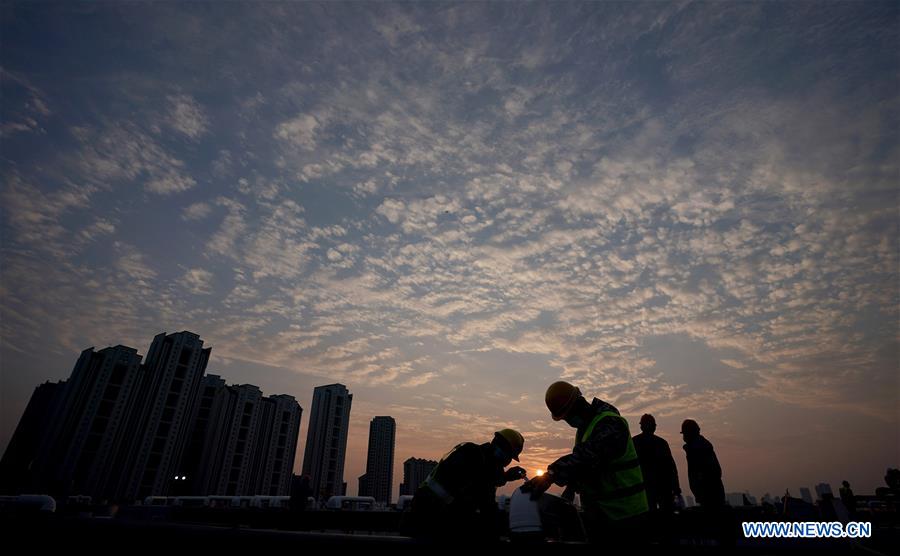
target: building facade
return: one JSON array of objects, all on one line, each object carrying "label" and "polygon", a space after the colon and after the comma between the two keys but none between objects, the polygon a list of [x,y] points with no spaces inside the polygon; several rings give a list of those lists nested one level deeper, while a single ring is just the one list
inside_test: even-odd
[{"label": "building facade", "polygon": [[126,432],[133,440],[128,449],[124,451],[118,463],[128,471],[128,477],[118,485],[116,499],[127,502],[153,495],[167,495],[176,471],[180,471],[183,452],[189,438],[194,406],[212,349],[203,347],[203,342],[196,333],[184,332],[157,335],[152,342],[142,369],[137,402]]},{"label": "building facade", "polygon": [[331,496],[344,495],[346,489],[343,477],[352,395],[343,384],[333,384],[315,388],[312,403],[303,463],[302,473],[310,477],[314,497],[321,503]]},{"label": "building facade", "polygon": [[[143,365],[136,349],[120,345],[95,352],[93,347],[82,352],[68,380],[37,387],[0,462],[0,494],[39,492],[56,496],[89,495],[96,501],[131,503],[147,496],[180,495],[289,495],[303,408],[289,395],[264,396],[256,385],[227,385],[219,375],[204,375],[211,351],[195,333],[157,334]],[[350,394],[327,405],[328,411],[338,410],[339,420],[324,421],[332,432],[337,425],[338,435],[325,437],[327,443],[340,446],[340,472],[334,459],[325,460],[325,468],[341,478],[350,400]]]},{"label": "building facade", "polygon": [[395,420],[388,416],[376,416],[370,424],[366,472],[360,479],[359,496],[373,496],[377,502],[386,506],[391,503],[396,424]]},{"label": "building facade", "polygon": [[404,475],[404,479],[400,486],[400,495],[414,495],[416,490],[425,480],[437,464],[436,461],[417,458],[409,458],[403,463]]}]

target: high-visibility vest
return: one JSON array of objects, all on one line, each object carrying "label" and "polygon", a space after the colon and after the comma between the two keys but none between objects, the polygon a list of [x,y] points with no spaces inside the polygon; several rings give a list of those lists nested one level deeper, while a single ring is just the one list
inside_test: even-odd
[{"label": "high-visibility vest", "polygon": [[438,477],[442,470],[441,465],[447,458],[466,443],[462,443],[457,445],[441,458],[438,464],[432,470],[426,479],[421,485],[427,488],[442,502],[448,506],[457,498],[447,490],[441,483]]},{"label": "high-visibility vest", "polygon": [[649,508],[639,460],[631,436],[627,431],[627,421],[616,412],[606,411],[596,415],[580,437],[576,436],[576,446],[588,440],[597,424],[604,418],[611,417],[625,420],[627,444],[625,452],[600,470],[594,477],[580,481],[582,506],[587,510],[600,509],[610,520],[618,520],[638,515],[647,512]]}]

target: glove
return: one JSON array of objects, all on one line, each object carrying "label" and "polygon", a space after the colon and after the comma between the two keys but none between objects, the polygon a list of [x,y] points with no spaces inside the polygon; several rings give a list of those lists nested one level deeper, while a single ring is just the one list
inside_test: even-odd
[{"label": "glove", "polygon": [[516,466],[506,470],[504,474],[504,478],[507,482],[525,478],[527,474],[526,470],[520,466]]},{"label": "glove", "polygon": [[523,492],[530,492],[532,501],[538,499],[553,483],[553,477],[548,473],[533,478],[527,482],[521,487]]}]

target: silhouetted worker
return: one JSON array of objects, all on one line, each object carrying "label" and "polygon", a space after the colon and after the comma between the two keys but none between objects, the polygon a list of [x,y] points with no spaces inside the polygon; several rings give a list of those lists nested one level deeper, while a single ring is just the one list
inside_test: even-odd
[{"label": "silhouetted worker", "polygon": [[855,512],[856,507],[855,496],[848,481],[844,480],[839,491],[840,498],[847,510],[852,513]]},{"label": "silhouetted worker", "polygon": [[725,505],[725,498],[721,467],[715,454],[712,444],[700,434],[700,428],[696,421],[688,419],[682,423],[681,432],[685,441],[684,448],[687,460],[689,482],[690,488],[698,504],[702,507],[717,507]]},{"label": "silhouetted worker", "polygon": [[626,421],[613,406],[596,398],[588,404],[578,388],[566,382],[556,382],[549,387],[544,400],[554,420],[563,420],[577,431],[573,452],[554,461],[544,475],[533,478],[524,488],[533,492],[532,496],[537,497],[555,483],[580,492],[585,527],[591,543],[607,543],[611,545],[622,545],[634,542],[629,537],[639,528],[648,511],[647,499],[639,461]]},{"label": "silhouetted worker", "polygon": [[415,493],[411,505],[411,534],[416,537],[455,542],[496,539],[498,535],[496,489],[510,481],[525,478],[525,469],[517,466],[504,471],[505,467],[518,458],[523,448],[524,440],[520,433],[512,429],[504,429],[495,433],[491,442],[482,444],[466,443],[457,445],[439,462]]},{"label": "silhouetted worker", "polygon": [[886,473],[884,480],[887,485],[888,491],[896,494],[900,494],[900,469],[896,468],[887,468]]},{"label": "silhouetted worker", "polygon": [[667,441],[660,437],[655,435],[656,425],[655,418],[649,414],[644,414],[641,418],[640,423],[641,433],[633,437],[633,441],[640,463],[650,511],[659,511],[670,512],[674,510],[676,499],[681,493],[676,465]]},{"label": "silhouetted worker", "polygon": [[308,502],[308,498],[312,496],[313,492],[311,485],[311,478],[307,475],[303,475],[299,477],[295,476],[291,480],[290,498],[289,503],[291,511],[296,512],[301,512],[305,510]]}]

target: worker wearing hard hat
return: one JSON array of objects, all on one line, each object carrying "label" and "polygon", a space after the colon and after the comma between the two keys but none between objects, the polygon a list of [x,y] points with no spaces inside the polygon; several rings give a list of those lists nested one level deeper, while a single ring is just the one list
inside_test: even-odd
[{"label": "worker wearing hard hat", "polygon": [[457,445],[441,460],[417,490],[412,501],[411,534],[418,537],[433,538],[450,541],[466,541],[497,538],[497,516],[496,489],[510,481],[525,478],[526,471],[518,466],[503,470],[513,460],[517,461],[524,445],[524,437],[514,429],[504,429],[495,433],[491,441],[483,444],[465,443]]},{"label": "worker wearing hard hat", "polygon": [[578,388],[566,382],[556,382],[549,387],[544,400],[554,420],[563,420],[577,431],[573,452],[556,460],[544,475],[531,479],[525,488],[538,496],[555,483],[577,491],[580,495],[586,529],[591,542],[618,543],[629,542],[628,536],[637,528],[649,509],[640,465],[627,422],[612,405],[596,398],[588,404]]}]

